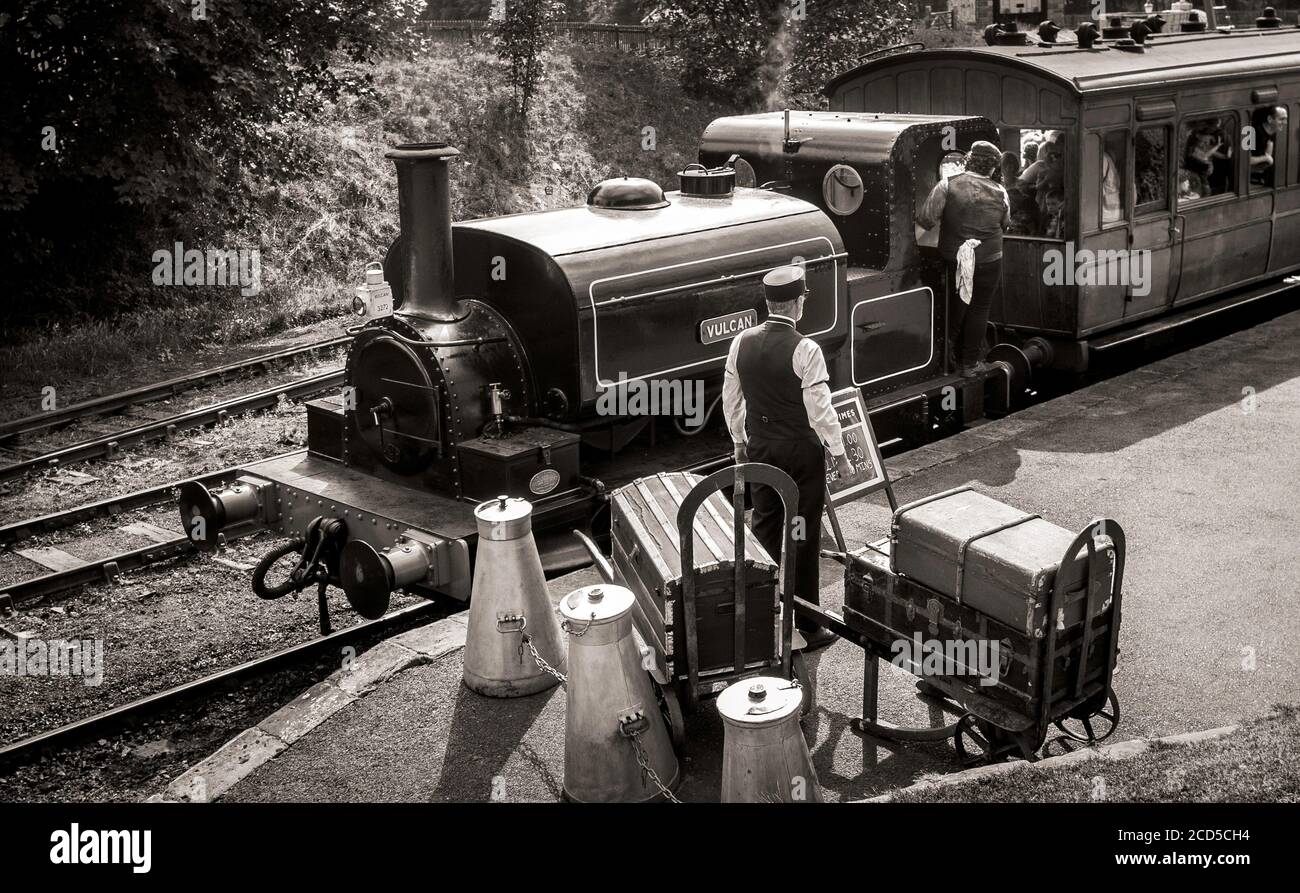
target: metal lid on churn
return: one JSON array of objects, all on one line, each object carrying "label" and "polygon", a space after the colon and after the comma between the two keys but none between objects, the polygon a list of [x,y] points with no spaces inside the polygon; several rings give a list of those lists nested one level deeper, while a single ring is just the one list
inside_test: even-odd
[{"label": "metal lid on churn", "polygon": [[560,610],[563,617],[578,624],[598,625],[619,619],[631,610],[635,597],[630,590],[624,587],[610,584],[598,584],[578,589],[565,596],[560,605]]},{"label": "metal lid on churn", "polygon": [[727,687],[718,697],[717,705],[724,721],[740,726],[753,727],[774,724],[787,719],[802,709],[802,691],[797,683],[776,677],[759,676],[740,680]]},{"label": "metal lid on churn", "polygon": [[531,518],[532,506],[527,500],[500,495],[495,499],[478,504],[474,512],[480,538],[499,541],[517,539],[531,532]]}]

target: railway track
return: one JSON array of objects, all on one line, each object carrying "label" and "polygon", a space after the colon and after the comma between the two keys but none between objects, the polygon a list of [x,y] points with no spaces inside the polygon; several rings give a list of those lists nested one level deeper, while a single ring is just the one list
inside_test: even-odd
[{"label": "railway track", "polygon": [[275,406],[282,396],[289,399],[304,398],[343,384],[344,369],[336,369],[293,382],[273,386],[251,393],[141,424],[119,431],[75,443],[0,467],[0,481],[17,478],[37,470],[48,470],[67,464],[99,458],[113,458],[118,450],[132,445],[169,438],[179,431],[223,422],[229,417]]},{"label": "railway track", "polygon": [[228,683],[270,672],[330,647],[345,644],[370,634],[381,633],[407,622],[437,614],[443,608],[436,602],[421,602],[392,612],[384,617],[342,629],[141,698],[51,730],[0,747],[0,772],[30,761],[44,752],[73,745],[91,736],[102,736],[141,716],[172,706],[192,697],[208,694]]},{"label": "railway track", "polygon": [[168,398],[212,382],[219,382],[231,376],[257,371],[267,372],[272,365],[299,358],[318,351],[331,350],[345,345],[352,339],[345,335],[260,355],[166,380],[83,401],[48,411],[0,423],[0,445],[20,440],[42,431],[54,430],[88,418],[119,412],[134,406]]}]

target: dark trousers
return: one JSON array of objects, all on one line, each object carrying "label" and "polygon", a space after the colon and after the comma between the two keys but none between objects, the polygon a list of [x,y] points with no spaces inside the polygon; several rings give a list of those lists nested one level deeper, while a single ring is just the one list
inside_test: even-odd
[{"label": "dark trousers", "polygon": [[[807,601],[819,605],[819,553],[826,484],[823,445],[814,437],[804,440],[776,440],[751,437],[748,443],[749,461],[770,464],[790,475],[798,488],[798,505],[790,507],[791,512],[803,518],[803,524],[794,528],[797,535],[802,527],[803,539],[795,539],[795,594]],[[753,506],[752,527],[755,536],[773,558],[779,562],[784,538],[782,501],[774,489],[762,484],[751,486],[750,491]],[[799,626],[804,628],[814,625],[800,621]]]},{"label": "dark trousers", "polygon": [[955,261],[947,261],[950,303],[953,319],[949,329],[958,366],[970,366],[982,360],[981,348],[993,300],[1000,296],[1002,287],[1002,262],[998,260],[975,264],[972,285],[972,297],[970,305],[963,304],[958,294]]}]

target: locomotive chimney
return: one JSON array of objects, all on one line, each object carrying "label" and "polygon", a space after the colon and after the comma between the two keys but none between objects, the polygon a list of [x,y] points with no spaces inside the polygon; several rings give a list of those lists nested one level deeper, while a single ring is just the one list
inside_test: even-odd
[{"label": "locomotive chimney", "polygon": [[443,143],[407,143],[388,151],[386,157],[393,160],[397,168],[400,225],[404,250],[399,259],[404,287],[401,311],[439,321],[450,321],[458,318],[454,288],[448,162],[459,155],[458,150]]}]

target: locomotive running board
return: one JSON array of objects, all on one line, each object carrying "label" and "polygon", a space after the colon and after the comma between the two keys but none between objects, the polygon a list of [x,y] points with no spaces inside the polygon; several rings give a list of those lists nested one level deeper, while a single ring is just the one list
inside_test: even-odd
[{"label": "locomotive running board", "polygon": [[1092,351],[1103,351],[1188,324],[1247,304],[1266,299],[1297,287],[1283,280],[1278,280],[1205,303],[1200,303],[1168,316],[1162,316],[1133,328],[1111,333],[1087,340],[1088,349]]}]

